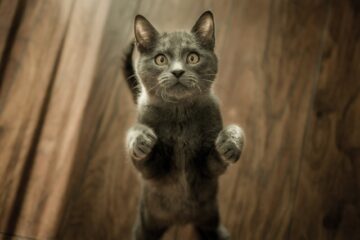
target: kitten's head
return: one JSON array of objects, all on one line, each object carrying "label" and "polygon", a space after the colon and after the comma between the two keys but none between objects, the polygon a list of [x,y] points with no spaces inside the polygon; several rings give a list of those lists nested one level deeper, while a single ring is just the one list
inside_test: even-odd
[{"label": "kitten's head", "polygon": [[136,67],[136,73],[140,79],[143,90],[150,96],[168,102],[176,102],[186,99],[193,99],[200,95],[208,93],[215,78],[217,71],[217,59],[214,50],[215,43],[214,28],[214,22],[212,13],[209,10],[200,16],[190,32],[182,32],[160,33],[155,29],[147,19],[140,15],[136,16],[134,25],[136,44],[139,55]]}]

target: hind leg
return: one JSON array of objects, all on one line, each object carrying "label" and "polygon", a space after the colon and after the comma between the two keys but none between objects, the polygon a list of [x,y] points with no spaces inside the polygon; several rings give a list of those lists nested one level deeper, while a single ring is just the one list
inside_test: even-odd
[{"label": "hind leg", "polygon": [[195,224],[195,228],[199,236],[199,240],[230,240],[230,235],[224,226],[221,226],[218,212],[216,210],[216,213]]},{"label": "hind leg", "polygon": [[149,214],[147,212],[145,208],[140,206],[140,210],[138,214],[136,222],[133,228],[133,239],[136,240],[159,240],[168,228],[169,226],[166,224],[158,220]]},{"label": "hind leg", "polygon": [[210,229],[205,226],[196,226],[197,231],[201,240],[230,240],[230,235],[224,226],[220,225],[214,228],[210,228]]}]

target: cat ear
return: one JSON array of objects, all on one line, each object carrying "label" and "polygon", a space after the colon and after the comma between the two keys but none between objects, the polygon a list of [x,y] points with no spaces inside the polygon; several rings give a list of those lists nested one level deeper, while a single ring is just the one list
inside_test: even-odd
[{"label": "cat ear", "polygon": [[137,44],[141,51],[142,50],[147,50],[151,48],[155,43],[157,39],[158,35],[157,31],[147,19],[141,15],[137,15],[135,18],[134,27],[135,37]]},{"label": "cat ear", "polygon": [[213,49],[215,45],[215,36],[214,32],[215,32],[214,20],[213,15],[211,11],[205,11],[199,18],[193,27],[191,31],[197,37],[201,44],[210,49],[213,50]]}]

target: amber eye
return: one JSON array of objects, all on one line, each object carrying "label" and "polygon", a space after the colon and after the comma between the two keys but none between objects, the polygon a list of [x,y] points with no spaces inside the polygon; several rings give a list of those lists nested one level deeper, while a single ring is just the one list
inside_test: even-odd
[{"label": "amber eye", "polygon": [[194,53],[190,53],[187,57],[187,63],[190,64],[195,64],[199,62],[200,58],[198,54]]},{"label": "amber eye", "polygon": [[161,66],[167,64],[167,59],[165,55],[161,54],[157,55],[155,58],[155,62],[156,64]]}]

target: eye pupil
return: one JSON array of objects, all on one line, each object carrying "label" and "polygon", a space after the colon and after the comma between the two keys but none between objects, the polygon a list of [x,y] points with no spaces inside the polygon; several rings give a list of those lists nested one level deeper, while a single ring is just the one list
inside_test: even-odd
[{"label": "eye pupil", "polygon": [[158,65],[165,65],[167,62],[167,60],[165,56],[160,54],[156,56],[155,59],[155,63]]},{"label": "eye pupil", "polygon": [[196,53],[192,53],[190,54],[189,54],[187,59],[188,63],[193,64],[195,64],[199,62],[199,57]]}]

